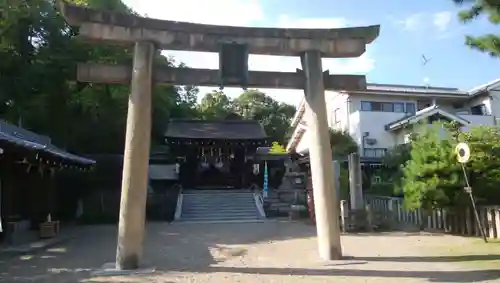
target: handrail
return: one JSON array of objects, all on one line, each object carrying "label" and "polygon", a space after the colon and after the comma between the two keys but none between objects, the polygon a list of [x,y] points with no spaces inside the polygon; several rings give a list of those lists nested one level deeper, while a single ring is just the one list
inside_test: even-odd
[{"label": "handrail", "polygon": [[179,187],[179,192],[177,201],[176,206],[175,214],[174,216],[174,220],[177,220],[181,218],[182,211],[183,197],[183,186],[179,184],[176,184],[172,187],[174,188]]},{"label": "handrail", "polygon": [[267,217],[264,208],[264,201],[261,192],[260,188],[254,183],[250,186],[250,189],[253,193],[255,203],[257,208],[260,215],[260,216],[265,218]]},{"label": "handrail", "polygon": [[259,198],[260,203],[263,205],[264,202],[263,197],[261,191],[261,189],[254,183],[252,183],[251,187],[250,185],[250,190],[257,193],[257,195]]}]

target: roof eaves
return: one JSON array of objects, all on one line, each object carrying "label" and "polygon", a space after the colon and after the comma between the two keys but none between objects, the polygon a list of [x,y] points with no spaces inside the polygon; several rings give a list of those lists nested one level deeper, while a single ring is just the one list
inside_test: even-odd
[{"label": "roof eaves", "polygon": [[23,139],[19,137],[14,136],[8,133],[2,132],[0,130],[0,139],[13,144],[26,148],[42,152],[46,152],[56,156],[77,162],[86,165],[92,165],[96,163],[94,160],[89,159],[78,156],[57,148],[57,147],[51,144],[42,144],[35,142]]},{"label": "roof eaves", "polygon": [[471,89],[467,92],[469,96],[473,97],[481,94],[485,92],[490,91],[492,87],[500,83],[500,78],[499,78],[489,82],[475,87]]},{"label": "roof eaves", "polygon": [[457,121],[465,125],[470,124],[470,121],[441,109],[438,106],[434,105],[419,111],[413,116],[404,117],[400,119],[388,124],[384,127],[386,131],[389,131],[397,129],[406,124],[412,123],[413,121],[422,119],[431,116],[435,114],[439,114],[452,120]]}]

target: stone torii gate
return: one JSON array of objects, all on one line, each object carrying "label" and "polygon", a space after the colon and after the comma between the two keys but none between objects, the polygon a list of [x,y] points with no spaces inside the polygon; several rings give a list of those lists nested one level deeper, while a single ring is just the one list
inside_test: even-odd
[{"label": "stone torii gate", "polygon": [[[63,3],[61,8],[63,16],[70,25],[79,26],[79,37],[88,41],[130,45],[135,44],[133,66],[125,66],[94,64],[79,64],[77,78],[81,82],[131,84],[126,132],[116,265],[117,269],[138,269],[141,254],[144,231],[151,121],[151,91],[153,83],[207,86],[231,86],[294,89],[304,89],[307,107],[309,131],[312,135],[310,141],[310,158],[314,191],[319,255],[324,260],[340,259],[342,255],[341,249],[339,223],[339,201],[335,193],[332,171],[332,153],[330,147],[325,99],[325,90],[362,90],[366,88],[366,76],[350,75],[332,75],[322,70],[322,58],[342,58],[359,57],[365,52],[366,46],[379,35],[379,26],[335,29],[289,29],[218,26],[159,20],[95,10]],[[157,67],[153,66],[153,57],[158,49],[212,52],[219,53],[220,70]],[[301,57],[302,70],[294,72],[248,72],[248,54],[257,54]]]}]

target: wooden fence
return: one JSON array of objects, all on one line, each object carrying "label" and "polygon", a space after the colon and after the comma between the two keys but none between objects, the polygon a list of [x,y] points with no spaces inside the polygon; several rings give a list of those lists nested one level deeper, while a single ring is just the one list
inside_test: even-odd
[{"label": "wooden fence", "polygon": [[[445,210],[434,210],[428,213],[424,213],[421,208],[413,211],[409,211],[404,208],[402,198],[398,198],[374,196],[366,196],[365,200],[371,211],[377,211],[391,215],[393,224],[397,227],[408,226],[414,226],[429,230],[437,230],[461,235],[478,236],[482,236],[476,221],[475,216],[472,210],[467,210],[453,213]],[[478,209],[479,219],[483,226],[487,237],[493,239],[500,238],[500,206],[480,206]]]}]

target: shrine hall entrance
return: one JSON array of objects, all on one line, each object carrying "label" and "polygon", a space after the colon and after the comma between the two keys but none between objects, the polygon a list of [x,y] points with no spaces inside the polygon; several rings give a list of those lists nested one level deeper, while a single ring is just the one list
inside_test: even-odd
[{"label": "shrine hall entrance", "polygon": [[257,148],[268,145],[266,132],[257,121],[247,120],[188,120],[172,119],[169,123],[165,136],[165,140],[179,165],[179,180],[185,189],[237,189],[248,188],[256,177],[253,172],[253,159]]}]

